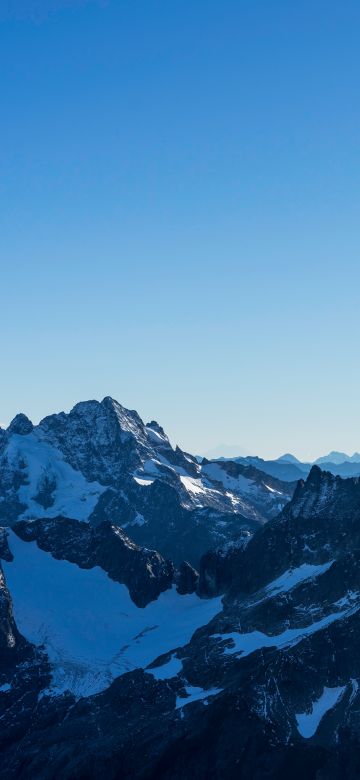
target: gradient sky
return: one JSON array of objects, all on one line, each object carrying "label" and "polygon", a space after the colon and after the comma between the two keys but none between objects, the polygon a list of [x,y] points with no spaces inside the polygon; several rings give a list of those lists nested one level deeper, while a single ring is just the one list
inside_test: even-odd
[{"label": "gradient sky", "polygon": [[333,448],[351,451],[360,449],[359,393],[360,201],[360,6],[358,0],[131,0],[2,0],[0,11],[0,283],[0,421],[5,425],[20,409],[36,421],[49,412],[70,409],[75,401],[111,395],[147,419],[157,418],[176,444],[199,454],[223,442],[266,457],[290,451],[303,458],[313,458]]}]

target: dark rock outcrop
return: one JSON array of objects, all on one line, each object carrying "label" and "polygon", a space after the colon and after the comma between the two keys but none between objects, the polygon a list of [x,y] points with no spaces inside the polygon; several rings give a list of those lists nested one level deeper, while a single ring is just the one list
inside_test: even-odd
[{"label": "dark rock outcrop", "polygon": [[197,571],[187,562],[183,561],[177,571],[175,576],[176,588],[179,594],[183,595],[192,593],[196,591],[199,575]]},{"label": "dark rock outcrop", "polygon": [[25,414],[19,412],[15,417],[10,424],[7,430],[8,436],[14,434],[22,435],[26,435],[32,432],[33,428],[33,424]]}]

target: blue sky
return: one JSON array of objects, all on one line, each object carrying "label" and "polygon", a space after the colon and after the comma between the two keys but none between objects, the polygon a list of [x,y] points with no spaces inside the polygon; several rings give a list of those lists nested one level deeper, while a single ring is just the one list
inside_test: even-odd
[{"label": "blue sky", "polygon": [[0,421],[5,424],[20,409],[36,420],[50,412],[70,408],[76,401],[110,394],[148,419],[159,419],[175,443],[200,453],[221,443],[236,444],[250,452],[272,457],[289,450],[307,459],[331,449],[360,450],[358,340],[360,272],[359,255],[360,155],[359,64],[360,5],[355,1],[195,0],[98,0],[11,0],[0,9],[0,255],[1,273],[0,346],[1,352]]}]

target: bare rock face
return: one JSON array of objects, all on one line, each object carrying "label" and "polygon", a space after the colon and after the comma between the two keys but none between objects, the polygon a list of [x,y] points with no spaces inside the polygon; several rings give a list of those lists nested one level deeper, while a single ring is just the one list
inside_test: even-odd
[{"label": "bare rock face", "polygon": [[8,435],[16,434],[19,435],[26,435],[32,432],[33,428],[33,424],[32,423],[27,416],[20,412],[12,421],[7,431]]},{"label": "bare rock face", "polygon": [[0,655],[3,657],[9,655],[16,642],[16,628],[12,617],[11,606],[11,599],[6,584],[3,572],[0,565]]},{"label": "bare rock face", "polygon": [[233,578],[233,572],[231,563],[232,553],[229,551],[210,551],[203,556],[200,562],[200,569],[198,586],[198,590],[201,596],[209,598],[222,594],[227,590],[231,583]]},{"label": "bare rock face", "polygon": [[6,528],[0,527],[0,559],[8,561],[12,561],[13,557],[9,547],[8,540],[8,534]]},{"label": "bare rock face", "polygon": [[180,566],[176,574],[176,579],[175,577],[177,591],[182,595],[194,593],[196,590],[199,577],[198,573],[187,561],[183,561]]}]

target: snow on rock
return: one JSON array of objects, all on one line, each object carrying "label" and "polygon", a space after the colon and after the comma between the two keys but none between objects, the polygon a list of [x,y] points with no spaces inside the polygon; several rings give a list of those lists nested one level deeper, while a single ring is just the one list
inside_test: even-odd
[{"label": "snow on rock", "polygon": [[133,478],[139,485],[144,486],[150,486],[154,481],[153,479],[139,478],[141,477],[134,476]]},{"label": "snow on rock", "polygon": [[152,423],[148,423],[145,427],[146,434],[151,441],[156,445],[164,446],[166,448],[170,448],[171,446],[168,438],[163,429],[157,423],[153,421]]},{"label": "snow on rock", "polygon": [[224,498],[224,494],[220,492],[212,486],[210,487],[205,485],[203,481],[199,478],[187,476],[180,473],[181,469],[176,469],[177,472],[182,485],[185,489],[192,501],[199,507],[206,505],[209,502],[216,502]]},{"label": "snow on rock", "polygon": [[316,565],[305,563],[294,569],[287,570],[275,580],[268,584],[265,590],[271,596],[290,591],[292,589],[302,582],[319,576],[326,572],[334,562],[334,560],[330,560],[329,562],[320,565]]},{"label": "snow on rock", "polygon": [[282,495],[281,491],[279,491],[271,487],[266,484],[264,484],[264,487],[271,493],[279,495]]},{"label": "snow on rock", "polygon": [[135,517],[131,522],[127,523],[122,526],[124,529],[129,526],[138,526],[140,527],[146,524],[146,521],[143,515],[139,513],[136,513]]},{"label": "snow on rock", "polygon": [[181,708],[195,701],[202,701],[204,705],[208,705],[207,699],[212,696],[216,695],[222,691],[222,689],[216,688],[205,689],[198,687],[188,685],[184,687],[187,694],[187,698],[181,697],[177,697],[176,702],[176,709]]},{"label": "snow on rock", "polygon": [[105,689],[114,678],[132,669],[145,668],[161,655],[188,643],[197,628],[208,623],[222,609],[221,598],[205,600],[194,594],[180,596],[174,587],[162,593],[157,600],[150,603],[143,609],[135,606],[125,586],[111,580],[101,568],[83,569],[65,560],[57,560],[50,554],[39,549],[35,542],[24,542],[10,530],[9,543],[15,560],[3,563],[8,587],[12,596],[14,616],[18,628],[25,638],[36,645],[44,645],[52,667],[52,683],[49,692],[55,696],[69,690],[78,697],[92,695]]},{"label": "snow on rock", "polygon": [[359,689],[359,685],[358,681],[354,678],[353,679],[352,677],[350,681],[352,686],[352,691],[350,697],[349,703],[352,704],[356,697]]},{"label": "snow on rock", "polygon": [[206,494],[206,489],[203,485],[199,479],[193,478],[186,476],[180,476],[180,480],[187,491],[194,494]]},{"label": "snow on rock", "polygon": [[348,590],[345,596],[344,596],[335,602],[335,605],[340,608],[341,607],[347,606],[354,602],[358,600],[360,596],[360,593],[357,591]]},{"label": "snow on rock", "polygon": [[278,480],[269,483],[269,475],[265,480],[265,474],[255,467],[245,466],[229,461],[230,462],[204,462],[200,467],[203,484],[208,488],[217,489],[225,492],[235,511],[245,517],[256,519],[261,522],[279,513],[292,496],[292,490],[286,487],[282,488],[282,483]]},{"label": "snow on rock", "polygon": [[295,715],[297,723],[298,730],[302,737],[307,739],[312,737],[316,732],[320,722],[326,713],[336,705],[343,695],[346,687],[325,688],[324,686],[323,692],[318,700],[313,703],[309,712],[298,714]]},{"label": "snow on rock", "polygon": [[7,451],[8,462],[15,466],[19,464],[23,464],[27,483],[20,486],[18,492],[18,496],[21,503],[28,506],[19,519],[29,519],[39,517],[53,518],[61,515],[87,521],[95,507],[100,496],[106,488],[97,482],[88,482],[80,471],[73,469],[70,464],[65,461],[61,452],[54,447],[39,438],[35,431],[27,435],[13,434],[9,440]]},{"label": "snow on rock", "polygon": [[223,640],[232,640],[234,646],[225,648],[225,654],[241,654],[241,659],[258,650],[265,648],[270,648],[285,649],[294,645],[301,641],[304,637],[308,637],[320,630],[324,629],[329,625],[336,621],[349,616],[357,611],[360,607],[356,606],[349,609],[330,614],[310,625],[286,629],[283,633],[272,635],[268,635],[257,630],[247,633],[242,633],[235,632],[220,634],[213,634],[212,637]]},{"label": "snow on rock", "polygon": [[121,437],[122,441],[125,441],[130,435],[139,441],[146,440],[145,432],[143,423],[136,411],[127,409],[110,397],[105,397],[104,402],[111,407],[114,411],[118,420],[121,433]]},{"label": "snow on rock", "polygon": [[177,658],[175,654],[172,654],[170,660],[166,663],[161,666],[150,669],[146,669],[147,672],[152,675],[155,679],[160,680],[169,679],[176,676],[182,671],[182,661]]},{"label": "snow on rock", "polygon": [[233,477],[228,474],[225,469],[221,468],[217,463],[209,463],[201,467],[201,472],[210,479],[221,483],[225,488],[235,492],[240,492],[246,494],[250,494],[257,490],[257,487],[253,480],[247,478],[240,474],[236,477]]},{"label": "snow on rock", "polygon": [[11,685],[7,683],[0,685],[0,693],[5,693],[11,690]]}]

